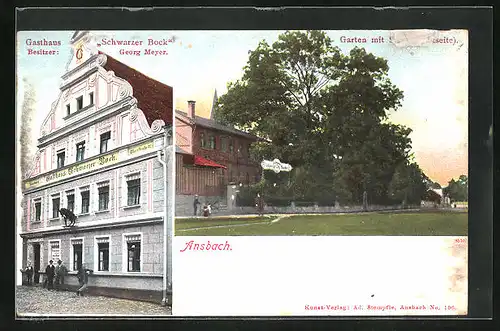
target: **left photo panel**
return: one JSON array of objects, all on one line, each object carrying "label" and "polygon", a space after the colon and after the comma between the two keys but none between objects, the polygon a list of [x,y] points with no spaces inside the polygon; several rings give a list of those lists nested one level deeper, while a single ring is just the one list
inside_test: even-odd
[{"label": "left photo panel", "polygon": [[[141,57],[123,57],[111,41],[118,40],[113,31],[18,31],[16,53],[17,178],[16,271],[16,313],[18,318],[42,316],[153,316],[171,315],[173,295],[171,250],[173,215],[173,114],[174,89],[167,79],[150,78],[156,69]],[[129,30],[127,42],[141,42],[144,38]],[[160,47],[168,48],[168,39]],[[108,40],[109,44],[102,45],[102,40]]]}]

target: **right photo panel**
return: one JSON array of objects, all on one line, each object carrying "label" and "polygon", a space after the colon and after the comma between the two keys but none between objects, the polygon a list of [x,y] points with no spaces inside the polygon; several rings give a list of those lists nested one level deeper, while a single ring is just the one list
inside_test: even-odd
[{"label": "right photo panel", "polygon": [[172,278],[175,287],[172,314],[179,316],[286,316],[325,315],[354,316],[467,315],[468,157],[468,30],[327,30],[289,31],[263,30],[259,31],[171,31],[166,34],[180,47],[171,47],[168,62],[174,73],[175,212]]}]

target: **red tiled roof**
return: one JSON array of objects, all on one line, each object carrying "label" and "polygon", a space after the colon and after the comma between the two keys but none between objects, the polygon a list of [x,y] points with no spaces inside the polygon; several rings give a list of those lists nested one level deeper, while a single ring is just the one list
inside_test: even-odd
[{"label": "red tiled roof", "polygon": [[200,166],[205,166],[219,168],[227,169],[227,167],[223,165],[221,165],[213,161],[207,159],[200,156],[195,155],[194,158],[194,164]]},{"label": "red tiled roof", "polygon": [[109,71],[113,71],[117,77],[127,80],[131,85],[133,89],[133,95],[138,101],[137,107],[142,110],[150,126],[156,119],[162,119],[167,124],[172,124],[173,120],[173,88],[155,80],[128,66],[108,55],[102,52],[98,52],[107,56],[107,60],[104,68]]}]

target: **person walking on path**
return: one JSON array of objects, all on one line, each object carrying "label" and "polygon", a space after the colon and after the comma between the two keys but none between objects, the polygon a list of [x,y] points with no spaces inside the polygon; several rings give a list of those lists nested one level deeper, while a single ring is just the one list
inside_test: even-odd
[{"label": "person walking on path", "polygon": [[54,289],[54,281],[55,271],[55,267],[52,260],[50,260],[48,265],[47,266],[45,271],[47,283],[47,289],[50,290]]},{"label": "person walking on path", "polygon": [[64,285],[64,278],[67,273],[67,269],[60,259],[59,259],[56,267],[55,270],[55,282],[56,288],[57,290],[61,290],[62,285]]},{"label": "person walking on path", "polygon": [[195,195],[193,203],[194,212],[194,216],[197,216],[197,212],[198,206],[199,205],[201,204],[198,198],[198,195]]},{"label": "person walking on path", "polygon": [[93,271],[93,270],[85,268],[83,264],[82,264],[78,271],[77,276],[80,286],[80,288],[76,291],[77,296],[83,296],[83,292],[87,289],[88,281],[88,275],[94,272]]},{"label": "person walking on path", "polygon": [[256,199],[255,198],[255,203],[258,213],[259,216],[261,216],[263,215],[264,207],[264,200],[262,196],[258,192]]}]

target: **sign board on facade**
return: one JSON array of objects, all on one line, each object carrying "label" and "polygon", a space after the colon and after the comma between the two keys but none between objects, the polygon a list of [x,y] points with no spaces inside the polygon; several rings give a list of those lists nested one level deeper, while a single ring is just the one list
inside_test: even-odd
[{"label": "sign board on facade", "polygon": [[114,153],[96,158],[84,163],[73,166],[67,168],[47,175],[43,175],[37,178],[30,180],[24,181],[24,189],[29,189],[37,187],[85,173],[105,167],[128,159],[133,157],[137,157],[148,153],[155,149],[155,144],[153,140],[143,143],[143,144],[118,151]]},{"label": "sign board on facade", "polygon": [[276,173],[282,172],[283,171],[288,172],[292,170],[292,166],[289,164],[280,162],[280,160],[278,159],[274,159],[273,161],[263,160],[261,163],[261,167],[265,170],[271,170],[275,172]]},{"label": "sign board on facade", "polygon": [[151,141],[144,144],[137,146],[136,146],[129,148],[129,155],[133,155],[139,153],[143,151],[148,151],[154,148],[154,143],[155,142]]},{"label": "sign board on facade", "polygon": [[54,262],[57,262],[60,258],[61,257],[60,250],[60,246],[59,242],[50,242],[50,246],[51,258]]}]

